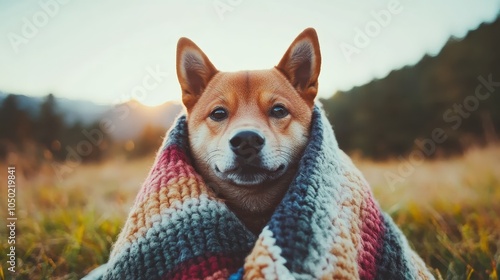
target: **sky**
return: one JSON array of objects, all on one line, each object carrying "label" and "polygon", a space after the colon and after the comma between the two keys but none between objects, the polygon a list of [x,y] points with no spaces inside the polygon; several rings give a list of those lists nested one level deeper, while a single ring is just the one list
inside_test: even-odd
[{"label": "sky", "polygon": [[181,37],[189,37],[204,51],[215,66],[222,71],[232,71],[271,68],[277,64],[294,38],[306,27],[317,29],[322,53],[322,68],[319,81],[319,97],[329,97],[339,90],[345,90],[385,76],[392,70],[417,63],[425,54],[436,55],[451,36],[461,38],[481,23],[493,21],[500,12],[500,0],[357,0],[319,0],[315,1],[267,0],[189,0],[178,1],[166,0],[56,0],[22,1],[0,0],[0,91],[41,97],[51,92],[60,97],[88,100],[103,104],[123,102],[133,98],[147,105],[157,105],[167,101],[180,100],[180,89],[175,72],[175,55],[177,40]]}]

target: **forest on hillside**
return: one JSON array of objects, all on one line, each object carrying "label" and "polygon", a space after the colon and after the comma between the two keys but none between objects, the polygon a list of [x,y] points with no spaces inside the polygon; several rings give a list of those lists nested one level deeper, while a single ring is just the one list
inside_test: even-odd
[{"label": "forest on hillside", "polygon": [[70,125],[65,122],[63,115],[56,110],[56,100],[53,94],[47,95],[44,100],[37,109],[37,114],[32,113],[33,109],[22,108],[19,96],[12,94],[8,94],[0,105],[0,153],[0,160],[6,159],[9,153],[15,153],[24,156],[28,156],[35,162],[43,160],[63,160],[67,158],[68,150],[80,148],[85,155],[85,161],[97,161],[103,158],[104,152],[111,141],[105,133],[96,145],[84,145],[76,146],[85,138],[81,134],[99,128],[97,123],[86,125],[80,122],[75,123]]},{"label": "forest on hillside", "polygon": [[340,147],[348,153],[356,152],[375,159],[383,159],[408,154],[415,149],[420,149],[429,157],[452,155],[461,153],[471,146],[484,145],[498,141],[500,126],[500,18],[493,23],[483,24],[477,29],[468,33],[464,39],[451,38],[436,57],[425,56],[418,64],[393,71],[386,77],[344,92],[338,92],[330,98],[322,100],[337,137]]}]

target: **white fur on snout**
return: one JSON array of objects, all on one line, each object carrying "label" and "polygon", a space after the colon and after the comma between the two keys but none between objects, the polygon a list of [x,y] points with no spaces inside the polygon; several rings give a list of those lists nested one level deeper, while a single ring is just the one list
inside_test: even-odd
[{"label": "white fur on snout", "polygon": [[266,170],[266,172],[256,173],[251,180],[240,175],[239,170],[240,166],[237,158],[232,151],[219,159],[221,160],[215,163],[221,174],[222,179],[226,178],[239,185],[254,185],[262,183],[268,180],[276,179],[286,171],[290,160],[290,156],[281,152],[264,152],[269,149],[262,148],[264,149],[254,157],[259,159],[261,163],[258,167]]},{"label": "white fur on snout", "polygon": [[243,185],[253,185],[262,183],[268,180],[275,179],[283,174],[287,169],[289,164],[292,159],[293,150],[290,146],[290,140],[285,139],[280,143],[274,139],[265,138],[265,143],[262,149],[257,153],[249,158],[248,161],[256,159],[260,162],[259,168],[265,169],[267,172],[256,173],[251,180],[239,175],[238,168],[242,167],[239,165],[237,155],[232,151],[228,138],[227,142],[221,141],[218,149],[222,152],[213,159],[214,167],[216,166],[219,172],[215,172],[223,179],[228,179],[236,184]]},{"label": "white fur on snout", "polygon": [[[213,137],[208,127],[201,125],[196,128],[196,132],[190,135],[190,144],[198,166],[224,181],[238,185],[257,185],[267,181],[277,179],[287,171],[291,163],[298,161],[299,152],[305,145],[307,141],[307,130],[299,123],[290,123],[287,135],[279,134],[277,138],[269,131],[259,129],[245,125],[243,128],[239,126],[230,132],[226,132],[219,137]],[[265,143],[261,150],[253,156],[260,162],[259,167],[267,171],[258,172],[253,176],[243,175],[239,174],[240,163],[236,155],[231,148],[230,139],[241,130],[252,130],[262,135],[265,139]],[[251,157],[249,161],[254,160]]]}]

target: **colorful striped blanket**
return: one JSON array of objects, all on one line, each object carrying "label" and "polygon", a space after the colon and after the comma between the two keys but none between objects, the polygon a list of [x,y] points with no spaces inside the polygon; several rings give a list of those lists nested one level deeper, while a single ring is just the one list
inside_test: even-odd
[{"label": "colorful striped blanket", "polygon": [[284,198],[261,233],[257,237],[248,230],[222,201],[218,199],[193,168],[189,154],[185,116],[181,116],[169,133],[157,155],[155,162],[135,201],[125,225],[114,246],[109,261],[96,278],[103,279],[376,279],[434,279],[423,262],[409,246],[407,240],[388,215],[383,213],[374,199],[368,184],[346,155],[339,149],[330,125],[321,110],[315,107],[310,139],[300,163],[299,171]]}]

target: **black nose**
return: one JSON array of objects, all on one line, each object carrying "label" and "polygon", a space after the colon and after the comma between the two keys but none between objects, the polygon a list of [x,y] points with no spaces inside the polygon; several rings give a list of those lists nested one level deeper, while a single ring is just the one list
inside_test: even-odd
[{"label": "black nose", "polygon": [[241,131],[231,138],[229,142],[232,150],[236,155],[240,157],[245,159],[249,159],[253,157],[260,152],[263,147],[265,143],[265,139],[261,135],[256,132],[252,131]]}]

